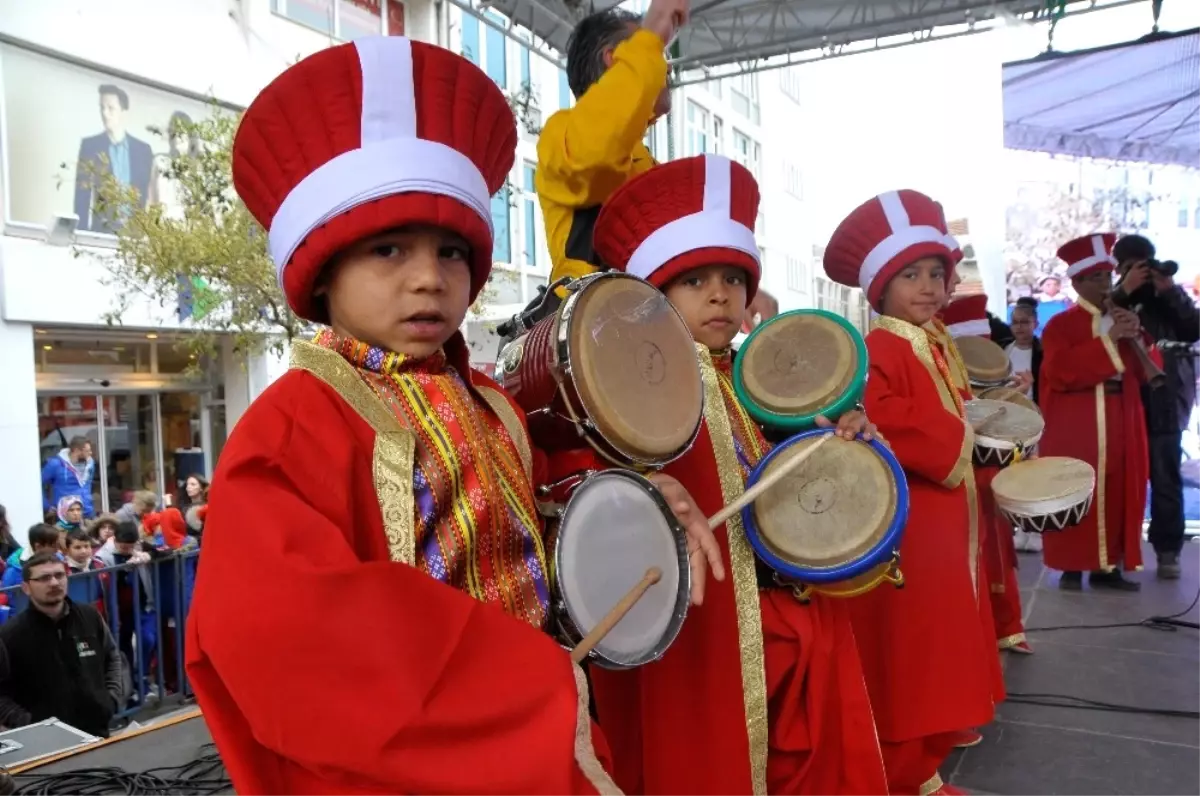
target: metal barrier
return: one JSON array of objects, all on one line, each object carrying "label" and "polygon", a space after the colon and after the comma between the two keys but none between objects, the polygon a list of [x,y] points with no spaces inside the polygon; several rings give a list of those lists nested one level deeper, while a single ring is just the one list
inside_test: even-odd
[{"label": "metal barrier", "polygon": [[[129,718],[146,708],[149,697],[156,693],[159,701],[171,695],[189,699],[192,695],[184,666],[184,630],[190,605],[200,551],[196,549],[158,553],[149,563],[129,563],[71,574],[68,579],[68,595],[74,602],[94,604],[106,617],[119,651],[123,654],[131,686],[131,700],[114,716],[114,720]],[[9,620],[28,606],[28,600],[19,585],[0,590],[7,599],[7,606],[0,608],[0,623]]]}]

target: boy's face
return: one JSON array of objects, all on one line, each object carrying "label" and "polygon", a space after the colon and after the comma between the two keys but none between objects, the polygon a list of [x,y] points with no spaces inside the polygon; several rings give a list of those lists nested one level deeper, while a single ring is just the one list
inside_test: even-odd
[{"label": "boy's face", "polygon": [[1013,310],[1010,326],[1016,342],[1026,348],[1032,342],[1037,325],[1036,315],[1031,311],[1023,308]]},{"label": "boy's face", "polygon": [[744,270],[734,266],[714,265],[688,271],[670,282],[664,290],[665,295],[683,318],[696,341],[715,351],[728,348],[740,330],[747,303],[747,279]]},{"label": "boy's face", "polygon": [[68,548],[67,553],[70,558],[77,563],[82,564],[87,562],[92,557],[92,547],[91,543],[86,541],[70,541]]},{"label": "boy's face", "polygon": [[900,319],[919,326],[929,322],[943,306],[947,297],[946,284],[946,266],[940,258],[926,257],[907,266],[889,281],[884,290],[882,302],[882,314]]},{"label": "boy's face", "polygon": [[136,550],[136,542],[128,542],[114,541],[114,548],[116,553],[123,556],[132,556]]},{"label": "boy's face", "polygon": [[338,333],[387,350],[421,359],[438,351],[463,322],[470,300],[471,279],[468,244],[457,234],[438,228],[413,226],[387,232],[359,242],[344,251],[331,264],[315,291],[326,299],[332,328]]}]

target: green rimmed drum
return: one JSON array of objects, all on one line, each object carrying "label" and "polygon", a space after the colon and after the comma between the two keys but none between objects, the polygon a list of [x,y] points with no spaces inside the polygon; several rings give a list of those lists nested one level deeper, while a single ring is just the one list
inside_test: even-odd
[{"label": "green rimmed drum", "polygon": [[738,352],[733,373],[734,388],[737,396],[752,417],[761,424],[788,432],[796,432],[813,427],[817,416],[822,415],[833,421],[860,402],[864,391],[868,366],[866,346],[862,336],[846,319],[825,310],[801,309],[783,313],[761,324],[748,337]]}]

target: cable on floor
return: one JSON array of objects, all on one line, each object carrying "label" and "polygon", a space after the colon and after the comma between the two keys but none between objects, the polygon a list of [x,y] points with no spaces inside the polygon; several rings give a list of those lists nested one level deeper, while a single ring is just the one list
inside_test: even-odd
[{"label": "cable on floor", "polygon": [[1112,703],[1066,695],[1047,693],[1019,693],[1009,691],[1005,702],[1065,708],[1072,708],[1117,713],[1150,715],[1200,720],[1200,711],[1181,710],[1164,708],[1149,708]]},{"label": "cable on floor", "polygon": [[1115,623],[1107,624],[1083,624],[1025,628],[1025,633],[1046,632],[1069,630],[1086,630],[1113,629],[1131,627],[1143,627],[1163,632],[1178,632],[1179,628],[1200,629],[1200,624],[1180,619],[1191,612],[1200,602],[1200,589],[1198,589],[1196,596],[1188,607],[1176,613],[1164,616],[1151,616],[1136,622]]},{"label": "cable on floor", "polygon": [[203,746],[195,759],[180,766],[155,768],[142,772],[131,772],[119,767],[87,768],[52,774],[39,774],[35,771],[11,775],[16,784],[15,794],[35,796],[66,793],[96,796],[103,794],[118,794],[154,796],[173,794],[180,796],[207,796],[214,794],[232,792],[232,784],[212,743]]}]

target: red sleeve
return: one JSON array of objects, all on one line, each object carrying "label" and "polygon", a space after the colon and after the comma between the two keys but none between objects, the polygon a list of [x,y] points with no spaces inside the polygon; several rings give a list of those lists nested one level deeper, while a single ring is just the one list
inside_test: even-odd
[{"label": "red sleeve", "polygon": [[1080,317],[1065,314],[1052,319],[1043,333],[1043,359],[1040,379],[1049,389],[1059,392],[1084,391],[1123,373],[1126,368],[1115,343],[1106,333],[1097,338],[1092,335],[1090,316]]},{"label": "red sleeve", "polygon": [[[877,331],[867,337],[870,366],[864,399],[867,416],[876,426],[905,470],[948,488],[957,488],[971,464],[973,437],[963,419],[945,409],[932,379],[907,342],[885,331]],[[888,335],[888,339],[881,339],[878,335]]]},{"label": "red sleeve", "polygon": [[396,793],[580,793],[577,734],[588,713],[569,656],[549,636],[408,566],[390,562],[372,476],[372,432],[345,408],[329,409],[337,399],[323,384],[324,405],[256,405],[243,417],[222,456],[206,523],[204,565],[200,567],[189,624],[188,666],[201,706],[241,793],[281,784],[270,778],[283,769],[344,789],[358,790],[361,785]]}]

